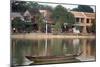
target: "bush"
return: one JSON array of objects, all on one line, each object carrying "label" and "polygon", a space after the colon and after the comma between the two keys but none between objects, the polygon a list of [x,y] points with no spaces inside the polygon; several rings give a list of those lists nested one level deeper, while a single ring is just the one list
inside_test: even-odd
[{"label": "bush", "polygon": [[11,23],[12,27],[12,28],[16,28],[18,30],[16,31],[20,31],[19,32],[25,28],[25,26],[24,21],[23,21],[18,17],[16,17],[16,19],[15,17],[13,21],[12,19],[12,25]]}]

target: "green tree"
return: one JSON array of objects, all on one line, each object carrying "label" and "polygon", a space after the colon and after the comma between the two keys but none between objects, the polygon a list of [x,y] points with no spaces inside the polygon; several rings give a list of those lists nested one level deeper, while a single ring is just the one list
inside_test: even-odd
[{"label": "green tree", "polygon": [[[67,11],[67,9],[60,5],[59,5],[55,7],[52,13],[52,18],[54,21],[56,27],[60,29],[61,29],[61,27],[64,23],[73,24],[75,21],[74,15],[70,12]],[[57,27],[57,25],[58,25],[58,26]],[[60,26],[59,27],[59,25],[60,25]]]},{"label": "green tree", "polygon": [[11,6],[12,12],[25,12],[26,10],[35,9],[43,9],[50,10],[51,12],[52,8],[53,7],[46,5],[41,5],[36,2],[33,2],[29,1],[31,2],[20,1],[16,1],[12,3]]},{"label": "green tree", "polygon": [[36,22],[38,25],[39,31],[41,31],[45,26],[45,22],[43,20],[43,16],[39,13],[35,16]]},{"label": "green tree", "polygon": [[66,21],[65,18],[67,18],[67,10],[63,7],[60,5],[58,5],[58,7],[57,5],[53,11],[52,17],[55,23],[56,22],[65,22]]},{"label": "green tree", "polygon": [[53,17],[54,22],[58,22],[62,24],[64,23],[68,23],[71,24],[72,22],[72,25],[75,21],[75,19],[73,14],[67,11],[67,9],[60,5],[59,5],[55,7],[52,14],[52,19]]},{"label": "green tree", "polygon": [[39,8],[39,4],[36,2],[30,2],[20,1],[16,1],[12,3],[11,6],[12,12],[25,12],[26,10],[33,9],[38,9]]},{"label": "green tree", "polygon": [[79,9],[77,8],[73,8],[72,11],[79,11]]},{"label": "green tree", "polygon": [[37,2],[33,2],[29,1],[31,2],[27,2],[26,6],[28,7],[28,11],[30,9],[39,9],[39,4]]},{"label": "green tree", "polygon": [[54,9],[50,6],[46,5],[40,5],[39,3],[39,9],[43,10],[47,10],[52,11]]},{"label": "green tree", "polygon": [[91,31],[94,33],[96,33],[96,21],[94,21],[96,20],[92,21]]},{"label": "green tree", "polygon": [[74,11],[87,12],[91,12],[92,14],[93,10],[90,6],[86,5],[78,5],[78,7],[76,8],[71,9]]},{"label": "green tree", "polygon": [[25,26],[24,31],[29,32],[31,32],[33,29],[33,23],[31,22],[24,22],[23,25]]},{"label": "green tree", "polygon": [[12,21],[12,28],[16,28],[18,31],[26,29],[25,28],[25,26],[24,21],[23,21],[18,17],[17,17],[13,20]]},{"label": "green tree", "polygon": [[57,23],[52,27],[54,28],[54,32],[52,33],[56,34],[60,33],[58,32],[61,31],[61,25],[58,23]]},{"label": "green tree", "polygon": [[11,4],[11,8],[12,12],[23,12],[27,10],[28,8],[26,5],[27,2],[23,1],[16,1]]}]

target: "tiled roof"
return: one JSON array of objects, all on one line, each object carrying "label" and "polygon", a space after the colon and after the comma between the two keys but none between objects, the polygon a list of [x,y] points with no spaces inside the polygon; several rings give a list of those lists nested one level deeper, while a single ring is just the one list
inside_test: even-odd
[{"label": "tiled roof", "polygon": [[95,13],[93,13],[81,12],[71,11],[71,12],[75,17],[86,18],[95,18]]},{"label": "tiled roof", "polygon": [[30,10],[26,10],[23,15],[25,16],[26,15],[33,16],[39,13],[39,11],[35,9],[28,9]]},{"label": "tiled roof", "polygon": [[87,18],[95,18],[95,13],[84,13]]},{"label": "tiled roof", "polygon": [[11,16],[12,17],[21,17],[23,16],[19,13],[15,12],[13,13],[12,11]]},{"label": "tiled roof", "polygon": [[85,17],[83,13],[82,12],[78,12],[72,11],[71,12],[75,17],[79,17],[84,18]]}]

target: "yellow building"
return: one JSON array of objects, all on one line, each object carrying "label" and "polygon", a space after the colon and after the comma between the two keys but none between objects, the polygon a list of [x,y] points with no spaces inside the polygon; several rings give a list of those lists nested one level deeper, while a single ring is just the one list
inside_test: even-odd
[{"label": "yellow building", "polygon": [[91,26],[92,25],[92,21],[94,21],[96,19],[95,16],[97,14],[93,13],[81,12],[72,11],[70,12],[74,15],[75,19],[75,25],[78,26],[82,27],[82,33],[87,33],[87,28]]}]

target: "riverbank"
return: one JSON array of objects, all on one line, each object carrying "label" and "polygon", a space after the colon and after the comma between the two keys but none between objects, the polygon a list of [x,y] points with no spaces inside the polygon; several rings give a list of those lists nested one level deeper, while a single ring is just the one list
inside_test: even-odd
[{"label": "riverbank", "polygon": [[44,39],[49,38],[47,39],[52,38],[95,38],[97,36],[93,35],[88,35],[90,34],[86,35],[82,35],[72,34],[68,34],[64,35],[60,34],[56,35],[52,34],[47,34],[47,35],[44,33],[28,33],[26,34],[13,34],[12,33],[11,38],[20,39]]}]

